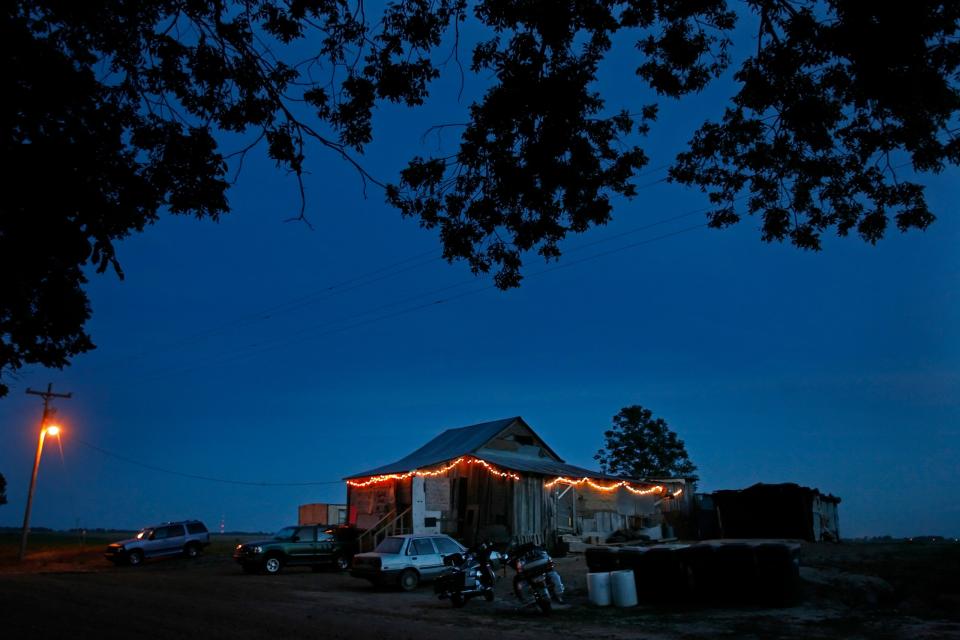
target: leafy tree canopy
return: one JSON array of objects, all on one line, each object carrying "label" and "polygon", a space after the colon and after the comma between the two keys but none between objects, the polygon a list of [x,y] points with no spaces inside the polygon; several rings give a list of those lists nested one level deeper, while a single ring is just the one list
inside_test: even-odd
[{"label": "leafy tree canopy", "polygon": [[5,494],[7,484],[4,476],[0,473],[0,505],[6,504],[7,500],[6,493]]},{"label": "leafy tree canopy", "polygon": [[605,444],[594,457],[606,472],[616,476],[636,478],[687,478],[694,482],[699,479],[695,474],[697,468],[691,461],[683,443],[662,418],[654,418],[652,412],[639,405],[631,405],[622,409],[613,419],[613,428],[604,432]]},{"label": "leafy tree canopy", "polygon": [[[960,3],[948,2],[877,3],[854,0],[746,0],[735,13],[725,0],[396,0],[370,11],[361,0],[13,0],[4,5],[0,30],[5,47],[2,140],[8,184],[0,215],[0,374],[33,362],[60,368],[94,345],[82,328],[89,315],[83,267],[122,274],[113,243],[153,223],[162,211],[215,219],[227,211],[228,168],[259,143],[280,166],[302,179],[308,150],[327,149],[353,164],[363,177],[384,187],[387,202],[439,234],[446,259],[467,261],[476,272],[493,271],[501,289],[519,285],[523,258],[532,253],[556,259],[560,239],[611,220],[611,198],[635,194],[632,178],[648,159],[636,141],[656,119],[658,104],[638,104],[613,113],[595,82],[616,38],[635,42],[635,74],[654,94],[673,99],[697,92],[732,65],[731,45],[738,19],[752,24],[757,49],[735,69],[736,94],[719,121],[704,123],[670,169],[670,179],[705,190],[714,206],[708,222],[722,228],[751,213],[762,217],[762,238],[816,250],[827,231],[877,242],[892,221],[901,230],[926,228],[933,220],[920,182],[898,178],[897,168],[908,163],[917,175],[960,162],[957,128]],[[484,94],[470,105],[455,154],[442,157],[414,157],[391,185],[375,181],[354,158],[373,140],[373,111],[383,101],[418,106],[460,43],[461,24],[467,22],[480,39],[470,46],[469,69],[486,83]],[[246,136],[250,144],[231,154],[220,149],[222,134]]]}]

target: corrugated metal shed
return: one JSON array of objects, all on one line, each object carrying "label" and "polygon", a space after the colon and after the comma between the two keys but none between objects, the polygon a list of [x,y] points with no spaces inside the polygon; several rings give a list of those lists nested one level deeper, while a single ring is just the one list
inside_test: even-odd
[{"label": "corrugated metal shed", "polygon": [[[472,455],[500,433],[518,421],[528,428],[531,428],[519,416],[459,428],[449,429],[405,457],[392,463],[346,477],[344,480],[389,474],[403,473],[444,463],[465,455]],[[518,471],[533,471],[539,473],[554,473],[550,471],[539,471],[516,465],[528,464],[532,461],[506,456],[497,456],[497,458],[509,458],[509,462],[495,462],[492,455],[485,454],[484,458],[492,464],[497,464]],[[580,473],[579,468],[563,464],[561,459],[550,448],[545,447],[560,461],[559,465],[572,471],[557,473],[553,475],[563,475],[567,473]],[[586,472],[592,477],[599,477],[593,472]],[[543,462],[558,463],[544,459]]]}]

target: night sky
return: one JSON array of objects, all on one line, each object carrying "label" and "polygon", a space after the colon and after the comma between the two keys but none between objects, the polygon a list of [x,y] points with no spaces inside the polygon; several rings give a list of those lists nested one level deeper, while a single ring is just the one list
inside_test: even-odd
[{"label": "night sky", "polygon": [[[547,264],[531,255],[521,289],[501,293],[463,267],[442,262],[437,237],[386,206],[380,188],[363,184],[345,162],[314,148],[307,180],[308,216],[315,228],[285,221],[300,207],[295,182],[259,153],[248,156],[240,182],[230,193],[233,212],[219,223],[169,217],[118,246],[126,280],[91,273],[89,289],[94,315],[87,328],[99,347],[62,372],[26,368],[0,403],[0,470],[7,478],[8,505],[0,506],[0,526],[20,526],[42,404],[26,387],[73,391],[73,399],[56,401],[63,446],[47,441],[31,520],[35,526],[133,528],[160,521],[195,517],[228,530],[274,530],[296,521],[298,503],[344,501],[342,477],[401,457],[445,429],[519,414],[569,463],[590,467],[612,416],[623,406],[642,403],[679,433],[699,471],[703,491],[790,480],[840,496],[841,535],[960,535],[960,296],[958,170],[925,179],[937,221],[926,233],[893,231],[876,247],[854,238],[826,238],[821,254],[761,242],[757,219],[723,231],[702,228],[704,195],[663,181],[668,163],[704,118],[718,117],[731,86],[721,82],[679,104],[667,102],[644,145],[651,159],[633,201],[618,201],[613,224],[567,240],[561,262]],[[430,124],[458,121],[483,82],[471,79],[458,103],[458,79],[450,74],[434,86],[435,99],[418,112],[392,106],[379,109],[374,143],[362,160],[376,176],[390,181],[410,156],[452,149],[457,129],[420,138]],[[612,110],[649,102],[638,83],[618,81],[630,63],[616,58],[601,84]],[[149,467],[245,483],[328,483],[294,487],[233,484],[171,475]]]}]

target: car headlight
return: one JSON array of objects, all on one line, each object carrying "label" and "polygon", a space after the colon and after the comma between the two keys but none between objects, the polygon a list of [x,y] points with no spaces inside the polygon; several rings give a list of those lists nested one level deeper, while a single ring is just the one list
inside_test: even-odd
[{"label": "car headlight", "polygon": [[263,552],[263,550],[261,546],[254,546],[253,548],[253,552],[257,554],[259,554]]},{"label": "car headlight", "polygon": [[238,551],[242,550],[243,546],[243,544],[237,544],[235,549]]}]

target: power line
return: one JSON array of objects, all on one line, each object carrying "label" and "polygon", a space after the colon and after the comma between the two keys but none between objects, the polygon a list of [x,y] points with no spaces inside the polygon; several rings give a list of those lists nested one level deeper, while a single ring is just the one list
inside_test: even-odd
[{"label": "power line", "polygon": [[[144,380],[151,381],[173,375],[188,373],[201,368],[227,365],[257,355],[333,334],[404,315],[495,289],[494,284],[484,284],[470,290],[443,298],[436,299],[390,313],[347,324],[325,324],[308,327],[280,339],[274,339],[247,347],[255,350],[231,354],[222,354],[220,359],[209,359],[188,367],[166,370]],[[604,251],[528,274],[527,278],[537,277],[617,253],[707,227],[707,223],[702,223]],[[391,303],[347,317],[345,320],[370,314],[376,310],[431,296],[437,293],[475,283],[475,280],[458,283]],[[649,228],[665,222],[689,216],[692,212],[646,225],[644,228]],[[637,230],[621,233],[620,237]]]},{"label": "power line", "polygon": [[[225,352],[202,357],[185,367],[181,364],[162,369],[152,375],[148,372],[141,380],[149,381],[212,366],[220,366],[283,347],[303,336],[311,339],[382,321],[495,288],[493,284],[485,284],[464,293],[437,300],[432,300],[407,308],[355,322],[351,321],[414,301],[428,298],[477,283],[473,278],[373,307],[333,321],[310,326],[282,337],[272,337]],[[564,250],[565,254],[573,253],[710,210],[712,207],[702,207],[673,216],[667,217]],[[327,290],[383,272],[405,263],[414,263],[405,268],[333,293],[318,299],[326,299],[337,293],[361,287],[423,265],[418,260],[426,254],[419,254],[409,258],[325,288]],[[591,260],[655,241],[671,237],[677,233],[670,234],[626,245],[622,248],[609,250],[577,260],[563,263],[569,266],[577,265]],[[270,308],[293,311],[306,305],[296,303],[309,299],[307,295]],[[534,277],[567,267],[561,264],[538,272],[528,273],[525,277]],[[706,225],[702,224],[678,232],[683,233]],[[432,262],[439,259],[434,257],[426,262]]]},{"label": "power line", "polygon": [[[430,250],[361,274],[280,303],[244,315],[230,321],[166,344],[158,345],[125,358],[94,366],[89,370],[93,372],[114,365],[131,363],[157,351],[168,351],[188,345],[222,333],[226,330],[248,326],[269,319],[276,315],[290,312],[349,291],[361,288],[441,260],[443,259],[435,256],[435,250]],[[402,269],[394,270],[396,267],[407,264]]]},{"label": "power line", "polygon": [[[370,285],[401,274],[443,260],[435,255],[435,250],[428,250],[333,284],[316,289],[310,292],[259,310],[245,314],[235,319],[174,341],[152,347],[135,354],[106,363],[92,366],[88,371],[94,372],[110,366],[128,364],[144,358],[154,352],[175,350],[223,333],[230,329],[245,327],[270,319],[277,315],[289,313],[332,297]],[[664,220],[571,249],[567,252],[576,251],[670,221],[710,209],[706,208]],[[665,163],[637,174],[636,178],[659,172],[669,167],[671,163]],[[643,189],[667,182],[667,178],[662,178],[638,186],[637,189]]]},{"label": "power line", "polygon": [[[252,344],[240,348],[248,351],[218,354],[202,359],[187,367],[180,366],[167,369],[142,379],[149,381],[194,371],[201,368],[221,366],[284,347],[293,343],[321,337],[415,312],[427,308],[496,288],[493,284],[482,285],[463,293],[433,300],[394,312],[347,324],[342,323],[409,302],[430,297],[454,289],[474,284],[477,280],[471,279],[408,297],[351,315],[334,322],[310,326],[280,338],[269,338],[262,342]],[[661,240],[707,226],[703,223],[674,232],[633,243],[527,274],[528,278],[538,276]],[[566,253],[607,242],[709,210],[711,207],[703,207],[626,230],[615,235],[586,244]]]},{"label": "power line", "polygon": [[342,480],[330,481],[304,482],[263,482],[234,480],[181,472],[138,461],[122,455],[109,451],[78,438],[71,439],[101,454],[127,463],[154,471],[191,479],[235,485],[269,487],[297,487],[341,484]]}]

